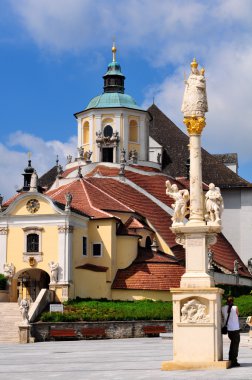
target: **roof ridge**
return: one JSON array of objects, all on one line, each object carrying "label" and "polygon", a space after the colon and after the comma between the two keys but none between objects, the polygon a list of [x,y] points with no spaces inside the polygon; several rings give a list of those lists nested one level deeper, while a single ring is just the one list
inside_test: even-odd
[{"label": "roof ridge", "polygon": [[[68,188],[73,184],[79,180],[77,179],[67,184],[63,185],[53,194],[52,193],[52,197],[57,196],[57,195],[61,194],[62,191]],[[54,189],[50,190],[47,192],[53,191],[53,190]],[[50,193],[48,196],[50,196],[51,197]],[[44,194],[47,195],[47,193]]]},{"label": "roof ridge", "polygon": [[87,182],[87,183],[95,188],[99,191],[101,192],[113,200],[122,205],[122,206],[127,208],[130,212],[134,212],[134,210],[133,210],[126,205],[121,202],[115,198],[113,197],[109,194],[104,191],[93,184],[91,183],[87,180],[83,178],[83,180]]},{"label": "roof ridge", "polygon": [[84,185],[84,181],[87,182],[83,177],[80,182],[81,182],[82,187],[86,196],[90,207],[97,211],[101,213],[103,213],[110,217],[113,217],[113,215],[107,212],[97,208],[94,206],[93,205],[86,189]]}]

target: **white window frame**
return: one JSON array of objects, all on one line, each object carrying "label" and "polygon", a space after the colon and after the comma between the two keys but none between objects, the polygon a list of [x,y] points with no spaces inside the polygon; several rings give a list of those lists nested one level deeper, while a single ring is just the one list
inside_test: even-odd
[{"label": "white window frame", "polygon": [[[24,229],[23,227],[24,235],[24,254],[31,256],[32,255],[41,255],[42,251],[42,232],[43,228],[39,227],[25,227]],[[39,248],[38,252],[27,252],[27,236],[31,234],[37,234],[39,237]]]}]

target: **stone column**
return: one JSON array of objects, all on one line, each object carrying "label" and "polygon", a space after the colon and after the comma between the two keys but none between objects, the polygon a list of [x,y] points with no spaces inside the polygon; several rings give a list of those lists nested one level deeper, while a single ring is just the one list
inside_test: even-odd
[{"label": "stone column", "polygon": [[184,123],[186,124],[190,139],[189,147],[190,149],[190,220],[189,224],[198,224],[205,225],[205,222],[203,220],[203,209],[202,186],[202,172],[201,149],[201,133],[205,125],[205,118],[202,117],[198,118],[185,118]]},{"label": "stone column", "polygon": [[[102,157],[101,150],[100,143],[98,146],[96,143],[95,156],[94,158],[93,156],[93,162],[101,162]],[[95,133],[98,132],[100,132],[102,129],[101,119],[101,115],[96,115],[95,118]]]},{"label": "stone column", "polygon": [[[186,255],[186,270],[181,279],[180,288],[171,290],[173,297],[173,361],[162,363],[162,370],[217,368],[228,368],[231,363],[223,360],[223,348],[221,330],[221,297],[224,290],[214,287],[214,278],[208,274],[208,247],[216,242],[216,234],[221,231],[221,225],[208,225],[204,219],[203,204],[202,177],[201,148],[201,134],[205,124],[205,113],[207,109],[207,103],[204,73],[204,69],[198,72],[196,59],[191,63],[192,71],[186,83],[185,91],[182,108],[184,115],[184,121],[190,137],[190,217],[188,223],[174,223],[171,229],[176,235],[176,242],[184,246]],[[172,195],[169,189],[168,195]]]},{"label": "stone column", "polygon": [[83,134],[82,125],[82,121],[79,117],[77,120],[78,126],[78,148],[82,146],[83,144]]},{"label": "stone column", "polygon": [[61,270],[59,273],[58,283],[66,283],[68,284],[71,279],[72,267],[72,236],[73,228],[72,226],[68,226],[62,225],[63,226],[58,226],[58,230],[59,234],[58,233],[59,241],[58,240],[59,247],[59,251],[58,255],[59,261],[59,266]]}]

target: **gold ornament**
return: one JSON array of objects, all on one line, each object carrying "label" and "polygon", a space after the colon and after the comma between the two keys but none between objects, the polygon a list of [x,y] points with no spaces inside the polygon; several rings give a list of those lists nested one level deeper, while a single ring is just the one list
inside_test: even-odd
[{"label": "gold ornament", "polygon": [[197,68],[198,66],[198,62],[197,64],[196,58],[193,58],[193,61],[191,63],[191,67]]},{"label": "gold ornament", "polygon": [[183,121],[187,128],[189,135],[199,135],[203,132],[202,131],[206,124],[205,119],[204,117],[193,117],[189,118],[185,117]]}]

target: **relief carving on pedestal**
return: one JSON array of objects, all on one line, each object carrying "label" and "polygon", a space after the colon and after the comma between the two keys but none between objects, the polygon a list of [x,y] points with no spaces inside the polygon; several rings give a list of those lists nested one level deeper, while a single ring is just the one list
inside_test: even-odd
[{"label": "relief carving on pedestal", "polygon": [[201,303],[197,300],[195,299],[191,299],[182,306],[181,311],[181,322],[186,323],[208,323],[210,322],[210,318],[208,314],[207,313],[207,306]]}]

